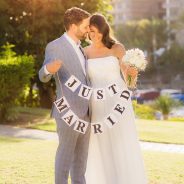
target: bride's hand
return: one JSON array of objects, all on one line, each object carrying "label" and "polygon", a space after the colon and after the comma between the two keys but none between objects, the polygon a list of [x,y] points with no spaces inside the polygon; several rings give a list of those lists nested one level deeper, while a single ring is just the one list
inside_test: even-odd
[{"label": "bride's hand", "polygon": [[138,74],[138,70],[134,67],[128,66],[127,73],[127,75],[133,76],[131,77],[133,78],[137,77]]},{"label": "bride's hand", "polygon": [[124,64],[126,63],[121,62],[120,66],[122,74],[126,75],[127,74],[128,66],[129,65]]},{"label": "bride's hand", "polygon": [[132,87],[132,88],[136,87],[138,72],[138,70],[134,67],[129,66],[122,62],[120,68],[121,66],[121,71],[126,83],[128,86],[128,87]]},{"label": "bride's hand", "polygon": [[138,73],[138,71],[135,67],[129,66],[122,62],[120,68],[121,66],[121,71],[123,75],[127,76],[128,75],[132,76],[133,78],[137,77]]},{"label": "bride's hand", "polygon": [[126,80],[128,85],[128,87],[133,89],[136,88],[137,84],[137,80],[138,72],[137,68],[129,66],[127,70]]}]

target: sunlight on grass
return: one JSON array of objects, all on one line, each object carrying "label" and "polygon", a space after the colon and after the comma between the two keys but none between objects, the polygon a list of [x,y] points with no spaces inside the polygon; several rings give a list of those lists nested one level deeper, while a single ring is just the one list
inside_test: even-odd
[{"label": "sunlight on grass", "polygon": [[0,138],[0,174],[0,184],[33,184],[31,183],[39,184],[43,183],[48,184],[54,183],[54,160],[57,143],[53,141],[28,140],[24,139],[20,139],[19,138],[20,142],[14,141],[14,139],[6,139],[9,141],[5,141],[6,138]]},{"label": "sunlight on grass", "polygon": [[49,120],[45,123],[41,123],[35,124],[28,126],[28,128],[36,129],[48,131],[55,132],[56,130],[56,124],[54,120]]},{"label": "sunlight on grass", "polygon": [[175,118],[173,117],[168,119],[170,120],[168,121],[175,121],[183,123],[182,122],[184,123],[184,118],[180,117],[176,118],[178,117]]},{"label": "sunlight on grass", "polygon": [[184,144],[184,124],[180,122],[161,121],[153,120],[136,120],[136,124],[139,135],[140,140],[147,141],[155,142],[170,143],[180,144]]},{"label": "sunlight on grass", "polygon": [[[55,154],[57,146],[57,142],[53,141],[34,140],[26,139],[19,139],[0,137],[0,184],[46,184],[50,184],[54,183],[54,164]],[[183,154],[165,153],[158,152],[144,151],[143,154],[146,168],[149,180],[149,184],[182,184],[184,177],[184,158]]]},{"label": "sunlight on grass", "polygon": [[[163,143],[182,144],[184,144],[184,123],[181,123],[183,119],[179,118],[175,119],[176,121],[171,121],[171,119],[167,121],[150,120],[142,119],[136,119],[136,125],[139,137],[139,139],[143,141]],[[10,124],[14,126],[43,130],[54,132],[56,131],[56,124],[54,119],[50,118],[50,110],[46,109],[38,108],[20,107],[16,107],[19,114],[19,119],[15,122],[11,122]],[[141,113],[143,113],[145,109],[142,109]]]},{"label": "sunlight on grass", "polygon": [[[163,143],[183,144],[184,144],[184,133],[183,135],[184,129],[184,124],[180,122],[163,121],[151,120],[136,120],[136,124],[138,133],[139,135],[139,139],[143,141],[147,141]],[[41,123],[33,124],[27,127],[37,129],[51,131],[55,131],[56,129],[56,124],[54,120],[50,119]]]},{"label": "sunlight on grass", "polygon": [[[136,123],[137,129],[139,135],[139,139],[143,141],[147,141],[163,143],[184,144],[184,123],[182,123],[182,119],[174,119],[175,121],[167,120],[169,121],[148,120],[140,119],[136,119]],[[19,107],[18,106],[18,111],[20,115],[20,119],[19,122],[24,121],[21,123],[14,124],[17,126],[36,129],[50,131],[54,132],[55,130],[56,132],[56,125],[55,120],[50,118],[50,110],[46,109],[37,108]]]},{"label": "sunlight on grass", "polygon": [[23,107],[16,107],[17,111],[20,113],[25,113],[35,115],[44,116],[48,116],[50,113],[50,109],[37,108]]},{"label": "sunlight on grass", "polygon": [[183,184],[184,178],[184,156],[183,154],[169,153],[158,152],[144,151],[144,157],[145,163],[147,170],[149,178],[150,184]]}]

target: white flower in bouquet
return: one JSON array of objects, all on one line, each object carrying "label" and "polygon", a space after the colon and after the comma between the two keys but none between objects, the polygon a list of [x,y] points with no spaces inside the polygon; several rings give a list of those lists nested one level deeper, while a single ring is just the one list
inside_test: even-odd
[{"label": "white flower in bouquet", "polygon": [[126,65],[127,64],[131,66],[135,67],[140,71],[141,71],[145,70],[147,63],[147,61],[143,52],[143,51],[137,48],[133,49],[131,49],[126,51],[126,53],[123,58],[123,63],[124,61]]},{"label": "white flower in bouquet", "polygon": [[[127,65],[131,67],[135,67],[138,71],[144,71],[147,65],[147,61],[146,59],[143,51],[137,48],[133,49],[131,49],[126,51],[126,53],[123,58],[122,61]],[[126,77],[128,77],[129,87],[133,87],[134,89],[135,85],[135,82],[136,84],[137,78],[135,79],[136,81],[134,81],[132,86],[131,82],[132,84],[132,78],[129,74],[129,76]]]}]

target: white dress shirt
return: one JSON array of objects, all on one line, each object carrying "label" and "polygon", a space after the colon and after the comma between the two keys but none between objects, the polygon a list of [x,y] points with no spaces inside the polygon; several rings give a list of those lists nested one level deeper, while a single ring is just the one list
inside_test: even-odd
[{"label": "white dress shirt", "polygon": [[[80,39],[78,43],[76,43],[65,31],[64,35],[65,37],[72,46],[74,49],[80,61],[84,74],[86,75],[85,66],[85,61],[86,63],[85,58],[79,47],[81,42],[80,43]],[[50,74],[47,69],[45,65],[44,70],[46,74]]]}]

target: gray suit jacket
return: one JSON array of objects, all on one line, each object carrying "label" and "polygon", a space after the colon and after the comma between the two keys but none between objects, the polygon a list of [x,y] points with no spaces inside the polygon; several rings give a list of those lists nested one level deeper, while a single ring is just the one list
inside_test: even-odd
[{"label": "gray suit jacket", "polygon": [[[61,37],[51,42],[46,46],[45,55],[45,59],[42,67],[39,72],[39,77],[42,82],[47,82],[52,78],[52,75],[46,75],[45,71],[44,70],[44,65],[45,65],[51,62],[55,59],[59,59],[63,61],[64,64],[62,66],[57,73],[53,75],[55,79],[56,85],[56,99],[63,97],[61,96],[65,96],[69,104],[71,109],[79,118],[83,118],[87,113],[89,106],[89,101],[78,96],[78,94],[80,87],[74,92],[73,92],[64,85],[64,83],[68,80],[71,75],[73,75],[79,79],[84,85],[90,86],[90,83],[88,75],[85,76],[84,72],[83,72],[81,64],[76,52],[72,46],[65,37],[63,34]],[[60,114],[57,110],[55,106],[56,105],[53,105],[52,110],[51,117],[55,118],[59,118],[66,112],[64,112]],[[61,86],[60,84],[61,81]]]}]

